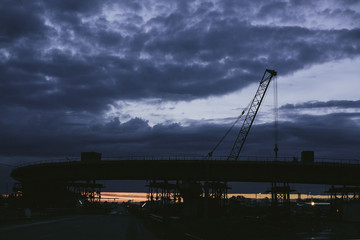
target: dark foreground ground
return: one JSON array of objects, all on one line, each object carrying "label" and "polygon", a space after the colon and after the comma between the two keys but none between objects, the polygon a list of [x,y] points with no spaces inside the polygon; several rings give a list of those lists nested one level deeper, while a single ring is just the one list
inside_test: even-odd
[{"label": "dark foreground ground", "polygon": [[193,218],[195,217],[180,218],[169,216],[161,218],[161,214],[155,215],[144,214],[135,210],[133,214],[137,216],[147,228],[152,230],[156,237],[160,239],[194,239],[198,240],[233,239],[268,239],[272,240],[283,239],[297,239],[302,240],[309,239],[313,240],[328,239],[338,240],[341,239],[360,239],[360,223],[345,221],[336,216],[329,216],[326,211],[303,211],[293,212],[289,215],[279,214],[273,212],[268,208],[263,208],[243,207],[233,216],[231,212],[226,216],[221,217],[212,216],[205,218]]},{"label": "dark foreground ground", "polygon": [[86,214],[66,216],[60,216],[38,219],[40,218],[9,222],[2,222],[0,226],[0,240],[30,240],[34,239],[39,240],[43,239],[52,240],[111,240],[115,239],[136,240],[148,239],[149,240],[156,239],[153,235],[140,221],[121,209],[104,214]]},{"label": "dark foreground ground", "polygon": [[110,240],[114,239],[137,240],[144,239],[148,240],[155,239],[180,239],[196,240],[229,239],[268,239],[272,240],[279,239],[297,239],[301,240],[310,239],[314,240],[327,239],[360,239],[360,223],[344,221],[338,218],[326,216],[325,212],[309,211],[298,212],[289,216],[272,214],[268,208],[241,207],[235,215],[229,214],[225,217],[216,216],[202,217],[178,217],[155,212],[139,207],[118,206],[106,212],[96,213],[85,213],[59,216],[33,217],[29,219],[18,219],[14,221],[0,221],[0,240],[45,239],[90,240],[99,239]]},{"label": "dark foreground ground", "polygon": [[261,220],[251,219],[229,218],[218,218],[216,219],[196,219],[178,220],[171,223],[162,223],[148,222],[144,224],[148,227],[151,228],[159,239],[205,239],[209,240],[216,239],[268,239],[272,240],[279,239],[296,239],[303,240],[307,239],[311,240],[330,239],[336,240],[343,239],[360,239],[360,224],[352,223],[343,223],[317,220],[295,219],[289,219],[281,221],[277,220]]}]

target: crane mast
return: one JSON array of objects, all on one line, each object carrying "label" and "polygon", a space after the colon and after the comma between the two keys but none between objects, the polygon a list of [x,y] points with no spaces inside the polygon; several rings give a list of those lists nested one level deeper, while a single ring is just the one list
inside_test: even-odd
[{"label": "crane mast", "polygon": [[264,97],[268,87],[272,78],[277,75],[277,71],[266,69],[263,76],[254,98],[253,99],[249,107],[241,128],[238,134],[235,142],[229,155],[227,159],[230,160],[237,160],[239,156],[244,144],[253,123]]}]

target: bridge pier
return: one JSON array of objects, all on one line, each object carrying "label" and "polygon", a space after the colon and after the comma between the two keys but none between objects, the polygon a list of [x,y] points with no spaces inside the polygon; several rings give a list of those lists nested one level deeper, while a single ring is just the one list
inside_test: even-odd
[{"label": "bridge pier", "polygon": [[179,184],[177,180],[176,183],[170,183],[166,180],[161,181],[151,180],[147,186],[149,190],[148,191],[148,201],[152,202],[153,203],[159,203],[163,206],[167,206],[174,203],[177,203],[181,202],[181,196],[179,190]]},{"label": "bridge pier", "polygon": [[290,213],[290,193],[296,191],[292,189],[291,189],[289,185],[289,183],[285,182],[281,183],[277,182],[272,182],[271,185],[271,189],[267,191],[267,193],[271,193],[271,199],[272,207],[278,210],[279,208],[277,207],[282,207],[282,210],[286,213]]},{"label": "bridge pier", "polygon": [[84,182],[77,182],[73,181],[66,184],[69,191],[78,195],[85,199],[87,201],[91,203],[100,202],[101,198],[101,190],[104,186],[102,184],[98,184],[97,185],[96,180],[88,180]]},{"label": "bridge pier", "polygon": [[335,203],[341,201],[341,202],[348,201],[356,200],[359,201],[360,199],[360,187],[353,187],[345,186],[345,185],[342,187],[334,187],[334,185],[332,185],[332,187],[326,192],[330,194],[330,201],[331,203]]},{"label": "bridge pier", "polygon": [[208,196],[205,195],[205,197],[207,197],[211,199],[213,199],[219,202],[219,206],[223,206],[222,207],[226,205],[226,201],[228,198],[228,189],[230,189],[230,188],[227,183],[228,182],[217,181],[215,182],[205,182],[204,185],[204,189],[208,189]]},{"label": "bridge pier", "polygon": [[[213,182],[206,181],[203,185],[203,189],[204,191],[202,197],[203,195],[203,215],[206,217],[210,215],[222,215],[227,212],[226,211],[228,202],[228,189],[231,189],[230,188],[227,183],[228,182],[216,181],[211,181]],[[211,214],[208,213],[210,212]]]},{"label": "bridge pier", "polygon": [[221,215],[226,211],[228,196],[228,190],[229,188],[227,182],[215,181],[211,182],[207,181],[203,182],[197,181],[190,181],[184,180],[180,181],[176,181],[176,183],[171,183],[166,180],[151,180],[147,186],[148,188],[148,200],[154,207],[167,208],[178,203],[182,203],[183,209],[183,214],[186,216],[208,216],[209,212],[213,215]]},{"label": "bridge pier", "polygon": [[267,191],[267,192],[271,193],[271,197],[272,203],[273,206],[284,205],[289,205],[290,201],[290,188],[288,183],[283,183],[281,187],[280,183],[274,182],[272,182],[271,185],[271,190]]},{"label": "bridge pier", "polygon": [[[346,219],[350,218],[349,217],[350,212],[352,212],[351,214],[359,215],[359,207],[353,207],[356,206],[360,206],[360,187],[356,186],[349,186],[335,187],[333,184],[330,189],[326,192],[330,194],[330,214],[336,217],[341,217]],[[360,221],[360,217],[356,217],[356,221]],[[355,209],[350,209],[353,208]]]}]

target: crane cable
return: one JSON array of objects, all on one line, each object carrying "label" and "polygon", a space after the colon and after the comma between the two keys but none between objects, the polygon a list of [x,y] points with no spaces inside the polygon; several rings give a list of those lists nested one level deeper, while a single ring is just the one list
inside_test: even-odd
[{"label": "crane cable", "polygon": [[279,148],[278,150],[278,91],[277,80],[277,76],[275,76],[274,83],[274,135],[275,145],[274,150],[275,156],[275,160],[277,160],[278,152]]},{"label": "crane cable", "polygon": [[226,137],[231,131],[232,129],[237,123],[245,113],[246,111],[249,107],[252,101],[251,100],[247,106],[246,106],[242,112],[237,118],[230,128],[227,131],[224,135],[215,146],[212,151],[208,153],[208,157],[212,157],[213,153],[223,141]]}]

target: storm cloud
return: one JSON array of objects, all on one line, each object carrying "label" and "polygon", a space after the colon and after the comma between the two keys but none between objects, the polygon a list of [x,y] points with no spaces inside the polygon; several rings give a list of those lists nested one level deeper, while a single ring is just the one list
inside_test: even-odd
[{"label": "storm cloud", "polygon": [[287,104],[283,106],[281,106],[281,109],[288,109],[286,110],[295,109],[305,109],[324,108],[331,108],[331,107],[347,109],[345,108],[355,108],[359,109],[360,107],[360,100],[358,101],[340,100],[342,101],[337,100],[333,100],[331,101],[323,102],[319,101],[315,101],[302,103],[294,104]]},{"label": "storm cloud", "polygon": [[[297,26],[284,26],[253,24],[244,13],[250,10],[255,13],[255,20],[267,19],[291,8],[294,2],[264,4],[258,9],[251,5],[235,3],[233,7],[228,4],[199,3],[195,4],[181,1],[172,3],[160,2],[152,10],[148,4],[137,3],[117,4],[106,1],[68,1],[36,2],[19,4],[12,1],[5,1],[0,10],[2,14],[1,48],[2,62],[1,68],[2,102],[7,105],[43,109],[58,109],[74,111],[102,112],[117,100],[145,98],[160,98],[164,100],[187,100],[225,94],[240,89],[257,80],[260,72],[267,67],[275,68],[283,75],[289,74],[312,65],[338,59],[354,57],[360,55],[360,29],[314,29]],[[152,18],[147,19],[140,12],[153,10]],[[349,17],[356,19],[358,15],[349,13]],[[300,17],[295,15],[291,18],[285,15],[286,19]],[[119,12],[110,11],[111,6]]]}]

